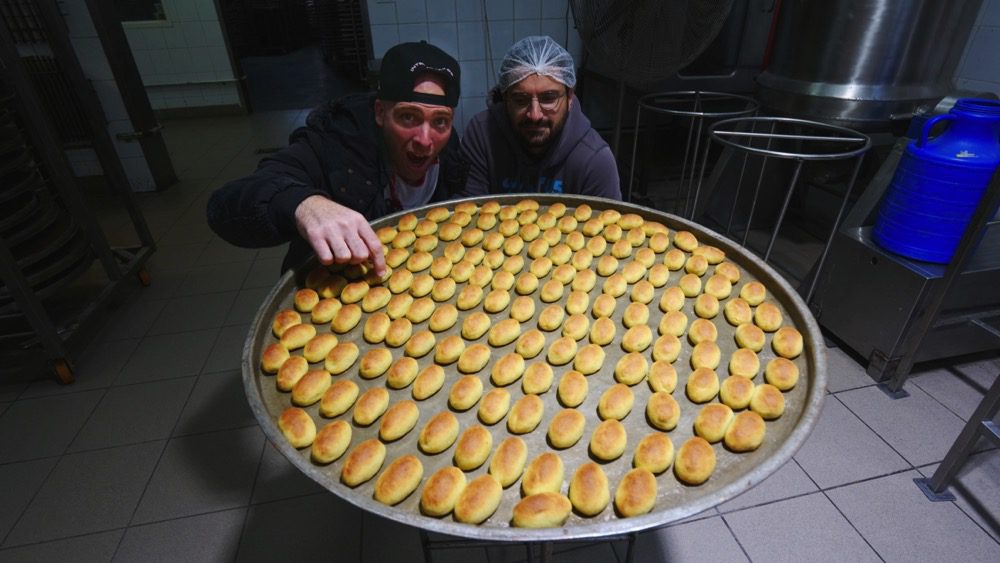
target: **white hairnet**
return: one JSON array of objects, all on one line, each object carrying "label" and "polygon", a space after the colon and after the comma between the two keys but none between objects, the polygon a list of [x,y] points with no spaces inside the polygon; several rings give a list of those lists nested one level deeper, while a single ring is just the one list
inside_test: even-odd
[{"label": "white hairnet", "polygon": [[548,76],[570,88],[575,86],[575,69],[572,56],[552,38],[547,36],[528,36],[518,41],[509,49],[501,63],[497,85],[501,93],[531,75],[536,74]]}]

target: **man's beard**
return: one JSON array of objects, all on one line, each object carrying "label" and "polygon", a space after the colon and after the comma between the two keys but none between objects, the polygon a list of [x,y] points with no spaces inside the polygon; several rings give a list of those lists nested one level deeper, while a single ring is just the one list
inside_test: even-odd
[{"label": "man's beard", "polygon": [[546,118],[538,120],[531,120],[525,117],[520,120],[518,124],[518,132],[521,140],[528,151],[538,155],[545,152],[559,135],[566,121],[564,120],[557,124],[552,119]]}]

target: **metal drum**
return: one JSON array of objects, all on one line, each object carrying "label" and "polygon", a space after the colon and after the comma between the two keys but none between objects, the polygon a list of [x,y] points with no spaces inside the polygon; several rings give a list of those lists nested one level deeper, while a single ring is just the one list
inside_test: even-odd
[{"label": "metal drum", "polygon": [[[544,207],[561,201],[571,209],[585,202],[597,212],[606,209],[638,214],[647,220],[661,222],[672,230],[690,230],[701,243],[715,245],[742,269],[742,279],[734,288],[753,278],[768,286],[768,299],[780,307],[787,325],[795,326],[803,335],[805,351],[794,360],[802,373],[798,385],[785,394],[786,410],[782,418],[767,422],[767,436],[758,450],[738,455],[716,444],[718,463],[714,474],[705,484],[693,487],[680,484],[670,471],[659,476],[657,502],[649,514],[621,519],[611,506],[591,519],[573,513],[563,527],[543,529],[514,529],[507,521],[513,507],[520,499],[519,483],[505,490],[498,511],[480,526],[463,524],[448,517],[437,519],[419,513],[420,488],[397,506],[386,506],[372,499],[375,478],[353,489],[338,481],[344,457],[324,467],[311,462],[308,448],[297,450],[287,442],[276,425],[277,416],[290,404],[288,394],[277,392],[273,376],[265,375],[258,365],[264,348],[276,340],[271,331],[271,321],[278,310],[292,307],[293,295],[312,266],[284,275],[263,302],[252,325],[242,354],[243,380],[249,403],[268,439],[303,473],[345,500],[371,513],[425,530],[473,539],[518,542],[538,542],[607,537],[663,525],[701,512],[751,489],[787,462],[806,439],[819,416],[826,387],[826,353],[819,327],[794,289],[761,260],[722,237],[691,222],[647,208],[601,198],[542,194],[522,194],[461,200],[480,204],[493,200],[509,205],[530,197]],[[558,452],[564,463],[567,481],[577,466],[590,459],[588,452],[589,437],[597,421],[596,405],[602,392],[614,382],[613,369],[621,355],[622,311],[621,300],[612,317],[618,326],[618,336],[605,348],[606,358],[602,370],[587,377],[590,389],[586,399],[578,408],[587,416],[587,429],[578,444]],[[424,467],[424,479],[451,462],[454,447],[431,457],[422,453],[415,447],[415,436],[435,412],[447,408],[447,388],[455,378],[456,368],[446,366],[448,381],[435,395],[419,403],[422,418],[408,436],[387,445],[386,463],[409,452],[419,457]],[[631,467],[631,447],[652,430],[642,413],[650,387],[642,382],[634,387],[635,403],[631,414],[621,421],[629,432],[629,449],[617,460],[601,464],[612,490]],[[682,408],[679,425],[668,434],[678,448],[692,433],[691,425],[698,410],[687,398],[682,387],[691,348],[685,345],[674,365],[679,369],[678,388],[673,394]],[[545,416],[535,431],[521,436],[528,445],[529,459],[548,449],[544,432],[553,414],[561,410],[554,387],[564,368],[557,368],[552,390],[540,396],[545,404]],[[720,319],[718,343],[725,359],[735,348],[732,326]],[[478,373],[487,387],[491,365],[514,347],[514,343],[493,350],[490,364]],[[352,445],[378,435],[377,423],[365,429],[353,425]],[[351,377],[362,389],[385,385],[383,376],[372,381],[359,378],[355,368],[338,377]],[[363,354],[372,347],[360,337],[363,319],[356,329],[338,338],[355,342]],[[454,413],[464,429],[476,423],[476,408]],[[650,303],[650,325],[656,327],[662,314],[656,305],[667,282]],[[505,424],[499,423],[487,428],[494,434],[494,449],[508,433]],[[396,224],[402,213],[375,220],[374,228]],[[391,390],[391,402],[410,397],[410,389]],[[768,345],[760,352],[761,368],[775,355]],[[461,331],[461,323],[436,335],[437,341]],[[522,394],[519,384],[508,388],[512,403]],[[486,472],[488,462],[467,474],[469,480]],[[688,299],[683,310],[693,319],[693,299]],[[305,410],[322,424],[315,405]],[[601,292],[601,278],[591,292],[591,300]],[[489,316],[495,321],[508,316],[506,310]],[[432,361],[431,354],[419,360],[421,368]],[[430,207],[408,211],[421,217]],[[557,337],[549,332],[546,347]],[[440,255],[444,245],[439,245],[433,254]],[[438,205],[451,208],[457,201]],[[554,303],[565,305],[566,296]]]}]

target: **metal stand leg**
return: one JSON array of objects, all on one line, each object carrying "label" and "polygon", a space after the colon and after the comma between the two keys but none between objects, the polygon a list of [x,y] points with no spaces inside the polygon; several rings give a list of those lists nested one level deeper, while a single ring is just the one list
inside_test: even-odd
[{"label": "metal stand leg", "polygon": [[979,436],[986,436],[1000,445],[1000,428],[991,420],[1000,410],[1000,374],[990,388],[946,455],[943,461],[930,479],[919,478],[913,480],[931,501],[946,501],[955,500],[954,495],[946,491],[952,480],[966,462]]},{"label": "metal stand leg", "polygon": [[419,532],[424,559],[425,563],[433,563],[433,557],[431,552],[430,539],[426,531],[420,528]]}]

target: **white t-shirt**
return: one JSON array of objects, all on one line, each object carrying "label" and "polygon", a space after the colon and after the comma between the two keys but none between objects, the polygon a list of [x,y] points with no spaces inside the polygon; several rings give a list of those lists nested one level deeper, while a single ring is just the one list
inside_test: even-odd
[{"label": "white t-shirt", "polygon": [[[423,183],[416,185],[409,184],[399,176],[394,176],[396,192],[396,196],[402,209],[409,209],[425,205],[429,202],[433,195],[437,182],[439,171],[439,163],[434,163],[426,172]],[[391,187],[386,187],[386,194],[387,199],[392,199]]]}]

